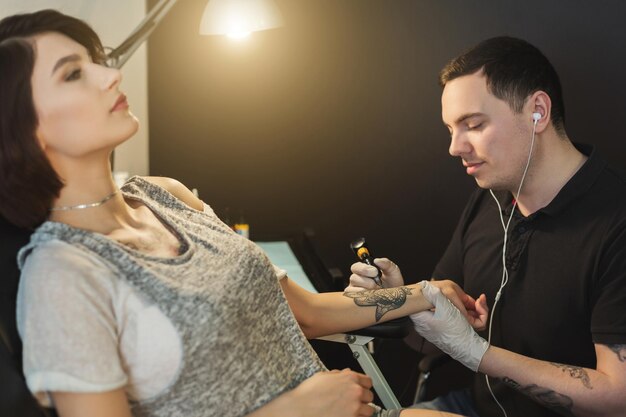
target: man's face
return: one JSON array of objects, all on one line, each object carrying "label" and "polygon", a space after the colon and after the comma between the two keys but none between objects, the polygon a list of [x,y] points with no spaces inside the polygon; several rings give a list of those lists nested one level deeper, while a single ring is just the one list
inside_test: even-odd
[{"label": "man's face", "polygon": [[524,118],[523,113],[515,114],[506,102],[495,97],[487,90],[486,79],[480,70],[479,72],[457,78],[447,83],[442,93],[442,119],[452,135],[449,150],[450,155],[460,157],[468,175],[473,176],[480,187],[485,189],[517,191],[527,160],[531,142],[532,121]]}]

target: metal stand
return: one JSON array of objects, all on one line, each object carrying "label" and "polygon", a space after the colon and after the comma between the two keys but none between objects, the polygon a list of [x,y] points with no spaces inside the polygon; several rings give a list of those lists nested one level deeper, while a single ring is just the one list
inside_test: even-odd
[{"label": "metal stand", "polygon": [[375,337],[346,334],[335,334],[328,336],[320,337],[317,339],[335,342],[348,344],[352,352],[354,357],[362,368],[365,373],[371,377],[374,388],[386,409],[397,409],[401,408],[400,404],[373,358],[367,348],[368,343],[372,341]]}]

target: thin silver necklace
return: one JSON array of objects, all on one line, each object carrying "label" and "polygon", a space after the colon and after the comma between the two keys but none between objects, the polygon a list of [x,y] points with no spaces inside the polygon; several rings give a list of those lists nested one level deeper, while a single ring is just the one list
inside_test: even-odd
[{"label": "thin silver necklace", "polygon": [[117,188],[115,191],[108,195],[98,202],[83,204],[69,206],[65,206],[53,207],[48,210],[52,211],[63,211],[83,209],[91,208],[100,206],[104,204],[116,195],[120,191]]}]

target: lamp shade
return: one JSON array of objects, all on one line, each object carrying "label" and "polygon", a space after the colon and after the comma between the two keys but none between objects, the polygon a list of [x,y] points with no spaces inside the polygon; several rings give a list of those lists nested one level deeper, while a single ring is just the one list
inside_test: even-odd
[{"label": "lamp shade", "polygon": [[206,6],[200,24],[200,34],[207,35],[227,35],[236,36],[246,34],[254,31],[258,31],[275,28],[283,25],[282,15],[273,0],[209,0]]}]

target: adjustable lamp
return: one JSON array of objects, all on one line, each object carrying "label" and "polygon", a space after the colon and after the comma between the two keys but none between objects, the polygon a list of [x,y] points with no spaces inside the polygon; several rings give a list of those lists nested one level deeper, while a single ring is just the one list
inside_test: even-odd
[{"label": "adjustable lamp", "polygon": [[[273,0],[210,0],[206,6],[200,24],[200,34],[207,35],[228,35],[234,37],[243,37],[251,32],[269,29],[282,26],[283,22],[281,14]],[[110,67],[121,68],[135,51],[150,35],[178,0],[161,0],[150,11],[124,42],[107,55],[107,61]]]},{"label": "adjustable lamp", "polygon": [[[242,37],[248,33],[282,26],[283,22],[281,14],[273,0],[210,0],[206,6],[201,21],[199,33],[209,35],[220,35],[224,34],[236,37]],[[107,54],[107,66],[120,69],[132,55],[151,34],[178,0],[160,0],[149,12],[146,16],[124,41],[116,48]],[[128,172],[120,172],[117,182],[122,183],[124,178],[128,176]],[[111,153],[111,166],[115,167],[115,155]]]}]

